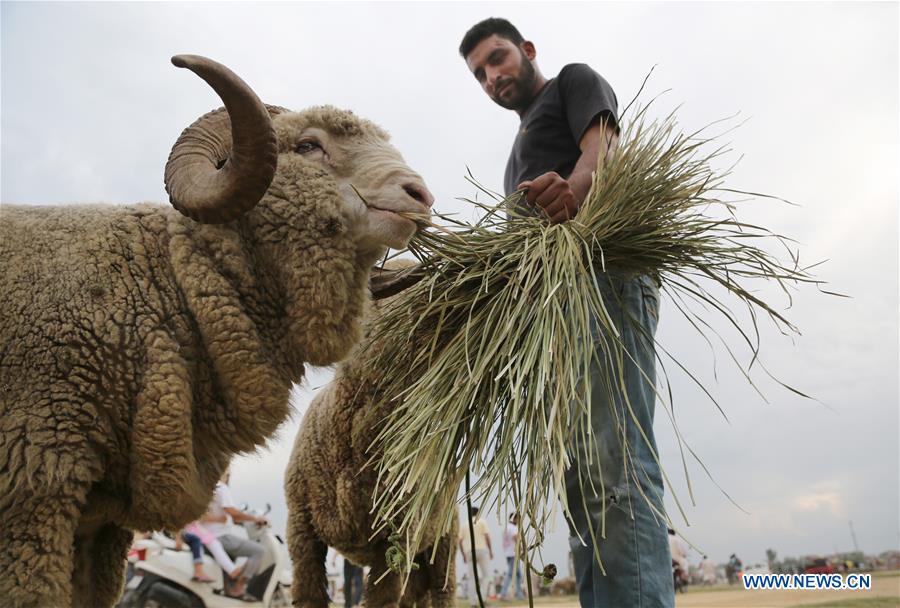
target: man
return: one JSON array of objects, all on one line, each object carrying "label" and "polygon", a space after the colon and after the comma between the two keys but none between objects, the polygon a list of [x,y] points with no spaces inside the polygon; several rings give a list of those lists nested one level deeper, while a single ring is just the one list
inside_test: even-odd
[{"label": "man", "polygon": [[[523,581],[521,567],[517,554],[518,549],[518,514],[514,513],[510,517],[503,535],[503,548],[507,563],[507,570],[506,579],[500,596],[509,599],[513,599],[512,595],[515,594],[515,599],[523,599],[524,597],[522,586]],[[510,592],[510,585],[513,584],[513,592]]]},{"label": "man", "polygon": [[[618,339],[595,331],[600,361],[593,362],[590,424],[592,439],[586,446],[579,434],[572,438],[573,465],[566,473],[566,494],[570,517],[570,538],[581,605],[585,607],[612,606],[672,606],[674,602],[670,557],[663,511],[663,484],[652,427],[655,401],[655,356],[653,341],[658,315],[658,286],[649,278],[596,272],[606,307],[619,333]],[[517,113],[522,121],[507,163],[504,184],[507,195],[527,188],[525,209],[542,215],[555,224],[574,218],[588,191],[598,159],[611,157],[618,135],[616,96],[606,81],[585,64],[567,64],[555,79],[545,79],[537,65],[535,45],[506,20],[491,18],[474,25],[465,35],[459,50],[472,74],[492,101]],[[618,353],[624,363],[620,370],[610,352],[620,346],[628,353]],[[617,382],[605,382],[609,377],[620,377],[626,388],[624,396]]]},{"label": "man", "polygon": [[471,550],[472,543],[467,512],[463,514],[462,523],[459,527],[459,546],[463,560],[468,569],[467,588],[467,595],[470,606],[478,606],[478,597],[475,586],[475,569],[477,563],[479,582],[479,588],[483,599],[488,596],[489,586],[490,563],[493,558],[493,554],[489,528],[486,521],[478,517],[479,511],[478,507],[472,507],[472,518],[475,541],[475,552],[473,557]]},{"label": "man", "polygon": [[669,543],[671,558],[673,563],[677,562],[682,571],[687,574],[689,570],[688,549],[684,542],[678,538],[673,528],[668,528],[669,539]]},{"label": "man", "polygon": [[233,558],[244,556],[248,557],[238,580],[226,583],[226,595],[252,601],[259,600],[246,593],[247,582],[258,572],[263,558],[264,550],[259,544],[229,533],[230,526],[229,519],[235,523],[251,521],[259,525],[268,525],[265,518],[246,513],[236,508],[229,488],[230,470],[226,470],[215,489],[213,499],[203,520],[205,528],[215,535],[227,553]]},{"label": "man", "polygon": [[741,574],[743,568],[741,560],[735,554],[731,554],[726,569],[726,574],[729,584],[735,584],[740,582]]},{"label": "man", "polygon": [[[343,563],[343,584],[344,604],[345,608],[353,608],[361,603],[364,589],[364,571],[363,567],[356,565],[346,557],[342,555]],[[336,551],[331,562],[332,566],[336,566],[338,555]]]},{"label": "man", "polygon": [[679,582],[676,578],[680,579],[680,581],[687,582],[689,579],[689,570],[688,549],[684,542],[676,536],[674,529],[668,528],[669,540],[669,545],[673,571],[673,582],[677,588]]},{"label": "man", "polygon": [[344,590],[345,608],[352,608],[360,604],[362,600],[364,581],[363,582],[364,571],[362,567],[355,564],[344,556],[343,572],[344,580]]},{"label": "man", "polygon": [[702,577],[702,581],[704,585],[714,585],[717,579],[716,568],[715,564],[709,559],[707,555],[704,555],[698,567]]}]

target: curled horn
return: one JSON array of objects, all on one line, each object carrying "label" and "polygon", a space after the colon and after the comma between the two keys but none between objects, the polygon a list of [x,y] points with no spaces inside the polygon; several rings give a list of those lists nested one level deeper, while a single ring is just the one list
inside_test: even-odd
[{"label": "curled horn", "polygon": [[175,66],[190,69],[210,85],[224,102],[225,109],[206,114],[182,132],[172,149],[165,170],[165,183],[171,204],[183,214],[197,221],[207,223],[222,223],[235,219],[258,203],[272,182],[277,164],[277,143],[269,111],[276,113],[281,108],[267,108],[245,82],[225,66],[207,58],[195,55],[177,55],[171,59]]}]

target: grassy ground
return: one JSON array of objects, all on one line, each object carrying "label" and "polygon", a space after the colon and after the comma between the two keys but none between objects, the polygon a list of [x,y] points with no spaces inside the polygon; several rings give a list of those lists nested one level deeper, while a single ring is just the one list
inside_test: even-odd
[{"label": "grassy ground", "polygon": [[802,604],[803,608],[895,608],[900,605],[900,599],[887,597],[877,597],[873,598],[864,598],[852,600],[811,604]]},{"label": "grassy ground", "polygon": [[[534,599],[534,606],[578,607],[578,599],[574,596],[555,596],[553,597],[542,597]],[[493,600],[486,603],[485,606],[491,608],[519,608],[528,606],[527,601],[504,601]],[[467,608],[469,605],[465,599],[456,599],[456,608]]]}]

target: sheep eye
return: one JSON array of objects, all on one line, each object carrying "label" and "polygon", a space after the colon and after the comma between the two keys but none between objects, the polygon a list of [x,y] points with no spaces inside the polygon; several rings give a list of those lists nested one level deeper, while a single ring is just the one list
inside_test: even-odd
[{"label": "sheep eye", "polygon": [[296,153],[305,154],[317,149],[321,149],[321,145],[314,141],[308,140],[300,141],[295,148]]}]

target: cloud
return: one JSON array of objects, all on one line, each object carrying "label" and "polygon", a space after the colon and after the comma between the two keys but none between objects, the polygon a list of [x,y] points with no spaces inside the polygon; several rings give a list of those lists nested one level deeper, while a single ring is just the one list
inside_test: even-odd
[{"label": "cloud", "polygon": [[818,485],[798,494],[793,495],[789,500],[789,512],[794,516],[806,515],[821,511],[835,518],[847,516],[843,504],[841,488],[834,482]]}]

